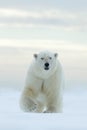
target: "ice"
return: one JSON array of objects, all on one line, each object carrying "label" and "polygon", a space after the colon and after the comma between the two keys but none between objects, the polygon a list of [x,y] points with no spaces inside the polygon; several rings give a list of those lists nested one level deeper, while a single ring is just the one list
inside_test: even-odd
[{"label": "ice", "polygon": [[20,130],[18,129],[25,130],[62,130],[87,130],[87,90],[82,88],[81,90],[78,86],[78,89],[74,89],[76,88],[72,89],[74,90],[70,89],[65,91],[64,94],[63,99],[64,97],[63,113],[61,114],[45,114],[47,113],[42,114],[26,113],[22,112],[22,111],[19,106],[19,102],[20,96],[21,91],[7,90],[9,91],[2,91],[0,94],[0,130]]}]

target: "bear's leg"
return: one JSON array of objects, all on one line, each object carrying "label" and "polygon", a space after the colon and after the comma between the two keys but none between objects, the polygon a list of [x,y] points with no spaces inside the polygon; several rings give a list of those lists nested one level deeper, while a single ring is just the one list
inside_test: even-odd
[{"label": "bear's leg", "polygon": [[23,97],[22,98],[20,105],[23,111],[24,110],[26,112],[35,112],[37,108],[37,104],[33,101],[34,100],[29,97],[25,97],[27,96]]},{"label": "bear's leg", "polygon": [[21,109],[26,112],[35,112],[37,108],[37,105],[34,99],[33,95],[33,91],[30,87],[29,89],[25,89],[22,94],[21,96],[20,105]]},{"label": "bear's leg", "polygon": [[45,111],[43,112],[45,113],[57,113],[57,110],[55,106],[51,106]]},{"label": "bear's leg", "polygon": [[56,100],[51,100],[51,103],[50,101],[47,107],[47,111],[46,109],[45,113],[62,113],[62,101],[60,99],[59,101],[55,99]]},{"label": "bear's leg", "polygon": [[23,111],[28,112],[42,113],[44,109],[46,100],[44,95],[45,94],[41,93],[37,95],[35,95],[34,91],[30,88],[28,88],[24,90],[21,97],[20,103],[20,107],[21,107]]},{"label": "bear's leg", "polygon": [[61,108],[56,108],[56,106],[51,106],[43,113],[62,113],[62,112]]}]

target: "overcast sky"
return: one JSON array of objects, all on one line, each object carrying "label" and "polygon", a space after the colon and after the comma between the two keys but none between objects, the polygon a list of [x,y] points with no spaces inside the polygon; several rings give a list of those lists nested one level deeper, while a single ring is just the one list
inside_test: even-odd
[{"label": "overcast sky", "polygon": [[11,38],[18,39],[23,38],[32,40],[30,39],[34,39],[55,40],[70,42],[72,43],[85,44],[86,46],[87,42],[87,0],[60,0],[62,1],[56,0],[11,0],[2,0],[4,1],[0,1],[0,39],[7,39]]}]

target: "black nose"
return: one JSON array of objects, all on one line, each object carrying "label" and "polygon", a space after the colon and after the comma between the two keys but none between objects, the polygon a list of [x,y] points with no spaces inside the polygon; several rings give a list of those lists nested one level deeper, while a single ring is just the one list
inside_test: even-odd
[{"label": "black nose", "polygon": [[45,63],[45,66],[48,67],[49,65],[49,63]]}]

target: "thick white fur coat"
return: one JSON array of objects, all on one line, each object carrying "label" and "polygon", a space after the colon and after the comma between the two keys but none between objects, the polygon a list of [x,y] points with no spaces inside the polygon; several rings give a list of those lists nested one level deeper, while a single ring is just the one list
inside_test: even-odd
[{"label": "thick white fur coat", "polygon": [[[63,74],[61,65],[57,58],[58,57],[55,57],[53,53],[47,52],[41,52],[41,53],[37,55],[40,55],[40,57],[39,56],[34,59],[31,64],[28,72],[25,86],[22,92],[20,103],[21,108],[25,111],[28,112],[36,112],[43,113],[41,112],[52,113],[58,113],[62,112],[62,93],[64,82]],[[44,64],[45,62],[49,63],[49,70],[44,70]],[[44,57],[44,61],[40,61],[42,62],[39,64],[43,64],[41,63],[44,62],[42,68],[42,65],[39,66],[38,63],[39,62],[41,57]],[[52,59],[54,61],[50,61],[51,59],[50,57],[50,60],[49,61],[49,56],[52,57]],[[37,59],[38,57],[39,59]]]}]

